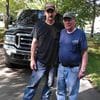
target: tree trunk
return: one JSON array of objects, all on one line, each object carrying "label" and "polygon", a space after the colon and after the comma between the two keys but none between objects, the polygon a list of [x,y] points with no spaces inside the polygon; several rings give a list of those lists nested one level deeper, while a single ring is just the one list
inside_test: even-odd
[{"label": "tree trunk", "polygon": [[91,33],[90,36],[93,37],[94,30],[94,26],[96,13],[96,0],[93,0],[93,17],[91,29]]},{"label": "tree trunk", "polygon": [[8,29],[9,21],[9,0],[6,0],[6,11],[5,24],[5,29]]}]

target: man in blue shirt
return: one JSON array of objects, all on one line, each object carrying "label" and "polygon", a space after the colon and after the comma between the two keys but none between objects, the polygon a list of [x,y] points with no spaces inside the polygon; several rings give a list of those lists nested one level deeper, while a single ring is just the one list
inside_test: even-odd
[{"label": "man in blue shirt", "polygon": [[85,75],[85,72],[88,58],[87,49],[87,43],[85,33],[81,30],[77,28],[76,27],[76,21],[75,16],[74,14],[70,12],[65,12],[67,13],[64,13],[63,17],[63,21],[65,29],[62,30],[60,34],[59,51],[59,61],[60,63],[58,69],[57,86],[57,100],[66,100],[66,93],[68,97],[68,100],[77,100],[77,99],[79,88],[80,79]]}]

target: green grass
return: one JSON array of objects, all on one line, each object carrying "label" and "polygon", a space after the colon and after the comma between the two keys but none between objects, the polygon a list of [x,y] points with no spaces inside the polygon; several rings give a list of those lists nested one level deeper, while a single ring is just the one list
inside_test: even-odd
[{"label": "green grass", "polygon": [[88,39],[88,47],[89,45],[88,51],[89,57],[87,69],[87,73],[88,75],[87,76],[94,86],[100,91],[100,35],[98,35],[96,39],[96,37],[91,39]]}]

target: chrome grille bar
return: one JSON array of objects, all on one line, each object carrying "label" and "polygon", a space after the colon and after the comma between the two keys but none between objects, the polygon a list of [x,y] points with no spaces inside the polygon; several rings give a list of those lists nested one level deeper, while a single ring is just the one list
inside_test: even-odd
[{"label": "chrome grille bar", "polygon": [[25,50],[30,51],[32,39],[32,35],[28,33],[29,34],[23,33],[24,34],[20,33],[17,33],[18,41],[17,48],[22,49],[20,50]]}]

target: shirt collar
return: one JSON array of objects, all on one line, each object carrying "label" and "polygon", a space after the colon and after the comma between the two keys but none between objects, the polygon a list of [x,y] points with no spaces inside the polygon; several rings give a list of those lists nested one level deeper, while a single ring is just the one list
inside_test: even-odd
[{"label": "shirt collar", "polygon": [[70,33],[67,29],[67,33],[69,34],[73,33],[76,29],[75,27]]}]

